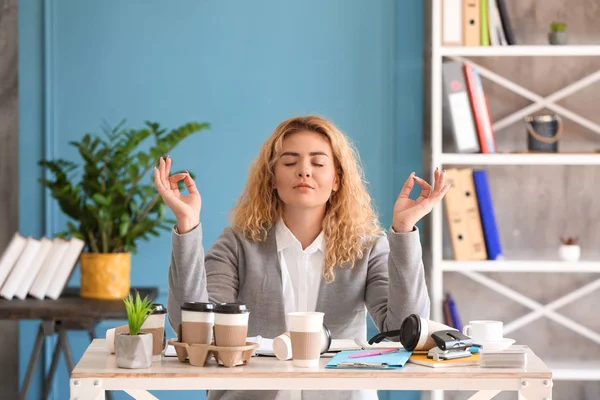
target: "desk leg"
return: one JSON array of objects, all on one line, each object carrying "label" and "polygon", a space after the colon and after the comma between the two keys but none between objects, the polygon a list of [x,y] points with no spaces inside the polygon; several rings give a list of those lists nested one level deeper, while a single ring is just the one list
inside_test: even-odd
[{"label": "desk leg", "polygon": [[30,386],[34,370],[40,355],[45,335],[45,329],[44,323],[41,323],[39,327],[31,357],[28,366],[19,398],[21,400],[25,400]]},{"label": "desk leg", "polygon": [[99,386],[94,384],[88,379],[84,380],[71,380],[70,389],[70,400],[104,400],[105,396],[105,391]]},{"label": "desk leg", "polygon": [[519,400],[552,400],[552,388],[553,384],[552,380],[532,379],[523,379],[521,382],[521,387],[518,393]]},{"label": "desk leg", "polygon": [[[95,331],[94,332],[95,323],[93,326],[89,328],[88,332],[90,339],[90,344],[96,338]],[[113,397],[111,391],[106,391],[106,400],[113,400]]]}]

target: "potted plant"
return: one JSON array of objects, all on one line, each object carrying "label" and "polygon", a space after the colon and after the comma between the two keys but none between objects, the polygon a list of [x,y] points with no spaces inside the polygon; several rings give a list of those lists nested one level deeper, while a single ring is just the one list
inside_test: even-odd
[{"label": "potted plant", "polygon": [[561,245],[559,249],[559,254],[560,258],[564,261],[577,262],[580,258],[581,250],[578,244],[578,237],[564,237],[566,238],[561,237]]},{"label": "potted plant", "polygon": [[562,22],[552,22],[550,26],[550,31],[548,35],[550,44],[555,45],[563,45],[567,44],[568,39],[568,35],[566,31],[566,24]]},{"label": "potted plant", "polygon": [[117,334],[115,338],[115,351],[116,363],[118,367],[134,369],[139,368],[150,368],[152,361],[153,339],[152,333],[148,332],[140,332],[141,327],[145,321],[152,312],[153,303],[146,295],[143,300],[137,291],[134,299],[131,294],[123,300],[125,305],[128,322],[129,332]]},{"label": "potted plant", "polygon": [[157,193],[153,182],[148,176],[160,158],[166,155],[184,139],[196,132],[209,128],[209,124],[192,122],[171,130],[161,128],[158,123],[148,122],[140,129],[125,129],[122,122],[113,129],[105,126],[103,136],[85,134],[80,140],[68,143],[77,149],[82,160],[80,164],[62,159],[39,161],[40,165],[49,172],[51,177],[40,178],[40,184],[49,189],[52,197],[57,201],[60,208],[72,221],[67,222],[66,231],[58,233],[59,237],[71,236],[86,241],[86,248],[80,257],[81,277],[81,296],[85,298],[106,299],[123,299],[130,292],[130,275],[131,253],[135,253],[139,240],[149,240],[150,235],[158,236],[161,229],[169,230],[175,221],[166,219],[166,207]]}]

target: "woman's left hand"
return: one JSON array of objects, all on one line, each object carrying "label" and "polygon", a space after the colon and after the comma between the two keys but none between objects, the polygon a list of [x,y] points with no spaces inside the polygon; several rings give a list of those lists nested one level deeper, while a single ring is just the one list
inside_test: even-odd
[{"label": "woman's left hand", "polygon": [[[417,222],[431,211],[436,204],[440,202],[451,185],[445,183],[445,169],[442,173],[436,168],[434,175],[435,182],[433,188],[423,179],[416,176],[413,171],[405,183],[394,205],[392,227],[395,232],[409,232],[413,230]],[[415,201],[409,198],[410,194],[415,182],[421,187],[421,194]]]}]

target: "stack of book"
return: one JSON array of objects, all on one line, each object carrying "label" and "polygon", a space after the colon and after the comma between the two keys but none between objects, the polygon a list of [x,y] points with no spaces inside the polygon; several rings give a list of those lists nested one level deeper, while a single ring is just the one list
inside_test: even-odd
[{"label": "stack of book", "polygon": [[481,351],[480,356],[480,366],[490,368],[525,368],[527,363],[527,355],[526,346],[514,346],[514,345],[509,348],[501,351]]},{"label": "stack of book", "polygon": [[0,258],[0,297],[10,300],[16,297],[21,300],[26,298],[28,294],[33,297],[40,299],[48,298],[55,299],[59,297],[67,283],[85,245],[84,241],[74,238],[68,240],[59,238],[51,239],[44,237],[38,240],[32,237],[25,237],[16,232]]}]

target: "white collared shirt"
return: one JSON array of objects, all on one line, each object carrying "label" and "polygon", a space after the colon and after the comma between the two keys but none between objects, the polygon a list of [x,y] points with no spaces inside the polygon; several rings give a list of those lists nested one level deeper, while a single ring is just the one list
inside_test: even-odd
[{"label": "white collared shirt", "polygon": [[315,311],[324,263],[324,232],[320,233],[317,237],[306,249],[302,249],[301,242],[292,234],[281,218],[275,226],[278,257],[281,268],[284,305],[284,313]]},{"label": "white collared shirt", "polygon": [[[285,314],[289,312],[299,312],[316,311],[317,300],[322,278],[322,273],[324,266],[324,259],[325,243],[323,230],[317,237],[306,249],[302,249],[302,245],[280,218],[275,227],[278,258],[281,267],[284,308]],[[276,400],[301,400],[303,391],[295,390],[293,391],[280,391]],[[377,399],[377,391],[361,391],[363,400]]]}]

